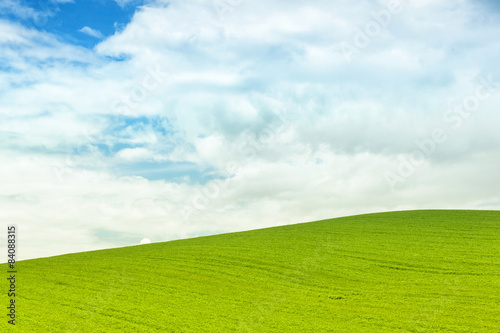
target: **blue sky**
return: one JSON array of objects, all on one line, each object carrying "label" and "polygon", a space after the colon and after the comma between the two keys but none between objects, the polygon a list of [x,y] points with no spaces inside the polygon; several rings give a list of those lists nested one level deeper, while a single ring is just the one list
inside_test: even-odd
[{"label": "blue sky", "polygon": [[142,1],[135,1],[122,3],[112,0],[88,0],[84,1],[64,0],[24,0],[14,2],[16,6],[9,5],[10,1],[5,1],[1,8],[3,16],[14,22],[19,22],[28,27],[48,32],[56,35],[65,42],[91,48],[95,46],[102,39],[110,36],[122,29],[129,23],[138,5],[141,5]]},{"label": "blue sky", "polygon": [[449,0],[275,1],[176,0],[122,1],[24,1],[0,0],[0,219],[20,225],[24,258],[136,244],[145,239],[159,241],[293,223],[360,213],[404,209],[437,208],[500,209],[499,151],[500,60],[498,6],[492,1]]}]

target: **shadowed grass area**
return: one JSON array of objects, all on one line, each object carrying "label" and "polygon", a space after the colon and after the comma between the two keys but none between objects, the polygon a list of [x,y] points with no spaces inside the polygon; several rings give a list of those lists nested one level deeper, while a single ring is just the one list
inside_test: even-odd
[{"label": "shadowed grass area", "polygon": [[[7,324],[7,292],[2,293],[1,304],[5,304],[2,326],[11,331],[28,332],[499,332],[500,323],[500,211],[456,211],[434,210],[369,214],[258,230],[107,250],[80,253],[18,262],[17,267],[17,323],[14,329]],[[5,263],[1,270],[8,271]]]}]

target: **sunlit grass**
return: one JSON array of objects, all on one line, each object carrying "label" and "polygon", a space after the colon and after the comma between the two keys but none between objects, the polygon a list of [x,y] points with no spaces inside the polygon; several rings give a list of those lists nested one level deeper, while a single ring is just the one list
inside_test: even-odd
[{"label": "sunlit grass", "polygon": [[[500,326],[500,211],[408,211],[364,215],[222,235],[24,261],[18,263],[17,331],[26,332],[497,332]],[[2,293],[2,304],[8,305],[7,293]],[[4,315],[4,327],[10,328]]]}]

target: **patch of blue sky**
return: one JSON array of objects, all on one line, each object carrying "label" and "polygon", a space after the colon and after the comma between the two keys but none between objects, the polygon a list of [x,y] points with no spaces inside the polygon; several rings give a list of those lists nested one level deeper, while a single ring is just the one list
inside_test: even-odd
[{"label": "patch of blue sky", "polygon": [[152,181],[157,180],[163,180],[171,182],[194,184],[205,184],[209,181],[215,178],[213,169],[208,167],[201,167],[201,166],[191,162],[180,162],[163,161],[159,162],[146,162],[123,164],[119,164],[114,166],[116,174],[120,176],[138,176]]},{"label": "patch of blue sky", "polygon": [[[497,11],[497,15],[499,11],[500,13],[500,2],[497,0],[483,0],[484,4],[486,4],[489,8]],[[491,14],[490,12],[489,14]]]},{"label": "patch of blue sky", "polygon": [[110,129],[111,132],[116,132],[121,131],[127,128],[140,128],[149,127],[159,134],[163,135],[167,135],[172,133],[172,128],[171,124],[167,118],[160,116],[140,116],[136,117],[119,115],[110,115],[108,119],[113,126]]},{"label": "patch of blue sky", "polygon": [[137,135],[149,137],[155,136],[157,143],[155,150],[161,150],[162,153],[167,153],[174,149],[174,139],[175,131],[167,118],[159,116],[142,116],[138,117],[120,116],[113,115],[108,117],[108,127],[101,137],[109,139],[107,143],[110,149],[110,153],[116,153],[121,150],[127,148],[147,147],[151,145],[155,145],[155,143],[141,141],[137,139]]},{"label": "patch of blue sky", "polygon": [[[9,64],[4,62],[0,62],[0,72],[5,73],[14,74],[18,74],[22,73],[20,70],[14,67]],[[1,56],[0,59],[1,61]]]},{"label": "patch of blue sky", "polygon": [[63,2],[51,0],[22,0],[17,2],[18,8],[22,8],[22,10],[5,7],[0,11],[0,16],[10,20],[19,22],[26,26],[40,30],[46,31],[55,35],[61,40],[71,44],[78,45],[88,48],[92,48],[104,38],[111,36],[117,31],[121,30],[129,23],[138,7],[143,1],[131,1],[129,5],[119,6],[115,0],[76,0],[69,2]]}]

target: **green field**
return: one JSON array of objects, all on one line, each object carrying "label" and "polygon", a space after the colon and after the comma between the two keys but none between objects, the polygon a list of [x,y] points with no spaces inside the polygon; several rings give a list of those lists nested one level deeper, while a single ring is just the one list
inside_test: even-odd
[{"label": "green field", "polygon": [[[370,214],[236,233],[23,261],[17,263],[17,325],[7,325],[7,292],[2,292],[3,316],[2,331],[37,332],[500,332],[500,211],[456,211],[435,210]],[[4,279],[4,290],[8,289],[8,281]],[[1,270],[8,271],[4,263]]]}]

